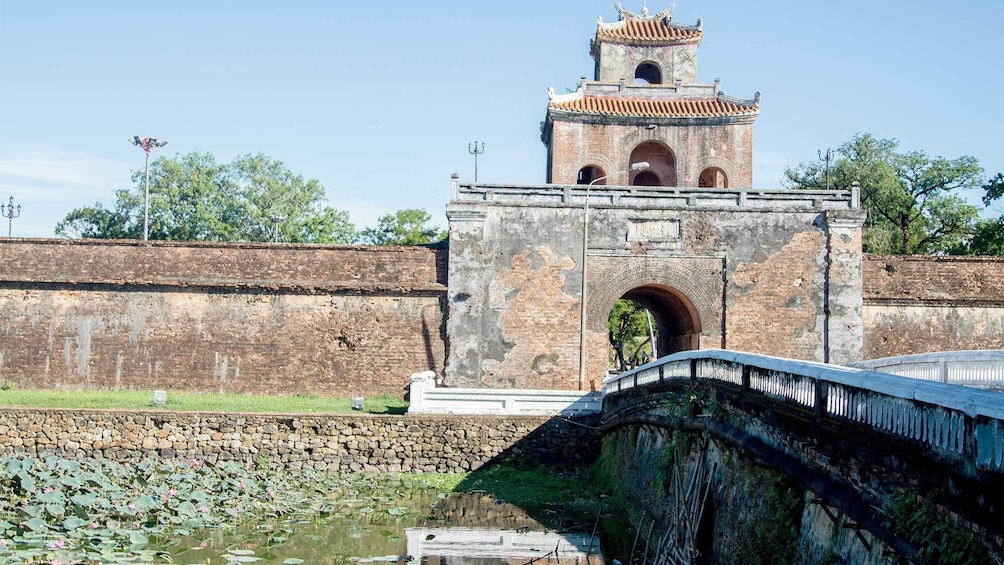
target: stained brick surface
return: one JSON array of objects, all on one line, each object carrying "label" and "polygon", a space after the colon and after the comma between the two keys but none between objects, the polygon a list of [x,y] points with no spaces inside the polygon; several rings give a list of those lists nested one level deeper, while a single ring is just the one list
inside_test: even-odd
[{"label": "stained brick surface", "polygon": [[411,373],[429,369],[442,373],[444,353],[443,307],[445,275],[445,253],[426,248],[235,245],[36,240],[0,244],[0,381],[30,387],[152,389],[334,395],[403,394]]},{"label": "stained brick surface", "polygon": [[864,308],[864,358],[869,359],[889,356],[952,350],[987,349],[1004,349],[1004,258],[865,255],[862,265]]}]

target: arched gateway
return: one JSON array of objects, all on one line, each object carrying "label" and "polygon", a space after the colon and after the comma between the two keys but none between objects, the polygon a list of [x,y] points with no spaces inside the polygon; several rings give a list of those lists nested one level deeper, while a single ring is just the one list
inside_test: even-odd
[{"label": "arched gateway", "polygon": [[449,344],[446,384],[453,386],[584,389],[597,386],[607,369],[608,316],[616,300],[629,297],[653,313],[661,337],[659,354],[687,349],[721,347],[816,361],[850,362],[860,359],[862,346],[861,293],[861,226],[864,216],[852,191],[769,191],[752,189],[752,129],[759,112],[760,96],[744,99],[725,96],[717,80],[711,85],[697,82],[697,53],[704,27],[673,22],[672,8],[653,15],[632,13],[618,6],[618,22],[598,22],[591,52],[596,62],[594,80],[583,79],[573,93],[551,94],[540,135],[547,151],[547,186],[455,184],[447,211],[450,227],[447,337]]}]

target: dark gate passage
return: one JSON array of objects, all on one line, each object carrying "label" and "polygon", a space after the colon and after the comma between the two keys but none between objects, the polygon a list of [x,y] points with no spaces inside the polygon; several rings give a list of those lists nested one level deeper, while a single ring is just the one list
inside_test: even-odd
[{"label": "dark gate passage", "polygon": [[635,301],[649,311],[658,330],[657,356],[662,357],[678,352],[699,349],[699,339],[701,332],[701,321],[698,313],[689,299],[681,293],[669,287],[660,285],[646,285],[628,291],[622,298]]}]

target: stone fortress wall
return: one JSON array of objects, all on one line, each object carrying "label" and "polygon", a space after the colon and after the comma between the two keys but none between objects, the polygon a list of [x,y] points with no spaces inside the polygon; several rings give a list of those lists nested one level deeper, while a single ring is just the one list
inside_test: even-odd
[{"label": "stone fortress wall", "polygon": [[[127,241],[7,240],[0,241],[0,383],[18,387],[73,389],[158,389],[245,393],[403,396],[411,374],[428,369],[443,377],[446,352],[446,250],[421,247],[345,247],[279,244],[145,243]],[[864,256],[862,263],[864,358],[955,349],[1004,349],[1004,259],[989,258]],[[797,308],[777,309],[769,305],[791,302],[773,294],[762,297],[761,309],[740,308],[742,300],[727,305],[730,326],[737,332],[742,320],[799,313]],[[552,381],[528,377],[520,386],[550,388]],[[736,349],[764,352],[753,339],[737,343]],[[609,258],[630,267],[643,258]],[[760,275],[789,270],[779,266]],[[597,264],[597,275],[608,266]]]},{"label": "stone fortress wall", "polygon": [[864,337],[864,359],[919,353],[958,350],[1004,349],[1004,257],[904,256],[864,255],[862,260]]},{"label": "stone fortress wall", "polygon": [[0,385],[70,389],[162,389],[219,392],[288,394],[309,393],[333,396],[403,394],[411,373],[424,370],[443,371],[444,345],[445,251],[421,247],[346,247],[282,244],[275,245],[74,240],[12,240],[0,243]]}]

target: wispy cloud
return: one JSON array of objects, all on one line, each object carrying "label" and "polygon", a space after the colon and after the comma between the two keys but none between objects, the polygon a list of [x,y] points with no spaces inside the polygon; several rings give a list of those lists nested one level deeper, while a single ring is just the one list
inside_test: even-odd
[{"label": "wispy cloud", "polygon": [[22,215],[15,222],[14,236],[52,236],[54,225],[72,209],[100,201],[109,204],[113,202],[115,189],[129,187],[130,164],[88,154],[53,148],[33,148],[22,151],[0,152],[0,197],[13,196],[22,207]]}]

